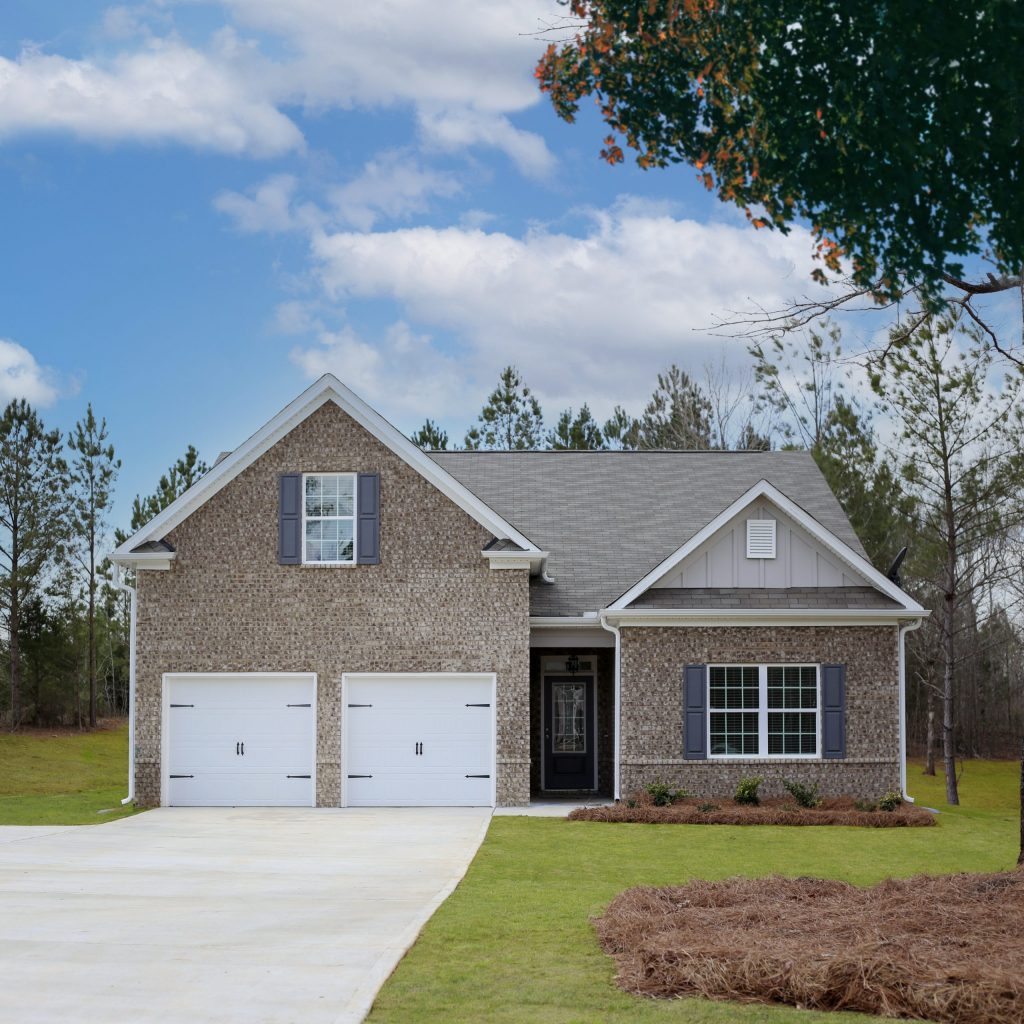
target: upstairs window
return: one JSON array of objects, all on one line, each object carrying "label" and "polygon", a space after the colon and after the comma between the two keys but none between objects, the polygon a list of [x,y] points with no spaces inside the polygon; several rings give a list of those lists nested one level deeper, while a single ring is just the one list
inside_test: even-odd
[{"label": "upstairs window", "polygon": [[355,564],[355,479],[355,474],[347,473],[305,474],[303,478],[303,562],[341,565]]},{"label": "upstairs window", "polygon": [[776,559],[776,521],[772,519],[751,519],[746,521],[746,558],[751,559]]}]

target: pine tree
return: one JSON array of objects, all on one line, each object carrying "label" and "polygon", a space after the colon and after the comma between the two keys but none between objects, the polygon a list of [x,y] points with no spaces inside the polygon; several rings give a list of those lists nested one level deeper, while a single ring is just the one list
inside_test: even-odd
[{"label": "pine tree", "polygon": [[447,450],[449,439],[448,434],[431,419],[427,418],[424,424],[418,431],[411,435],[411,441],[425,451],[434,451]]},{"label": "pine tree", "polygon": [[69,476],[72,500],[72,527],[75,541],[73,548],[75,559],[85,575],[87,591],[87,670],[89,690],[89,725],[95,727],[97,723],[96,622],[96,598],[99,577],[97,555],[98,542],[106,525],[106,514],[111,503],[113,486],[120,464],[109,441],[106,420],[97,421],[90,403],[84,418],[78,422],[68,439],[68,446],[72,453]]},{"label": "pine tree", "polygon": [[514,367],[508,366],[501,372],[499,385],[490,395],[478,418],[478,422],[466,433],[465,444],[467,449],[475,450],[479,449],[511,451],[536,449],[541,446],[543,437],[543,417],[539,403]]},{"label": "pine tree", "polygon": [[67,468],[61,456],[61,434],[58,430],[47,431],[34,409],[25,400],[14,400],[8,404],[0,420],[0,529],[3,535],[0,541],[0,590],[6,608],[9,642],[11,729],[17,729],[22,715],[22,660],[20,647],[22,608],[32,595],[39,592],[47,567],[54,564],[62,557],[68,531],[68,511],[65,490]]},{"label": "pine tree", "polygon": [[547,433],[547,448],[558,450],[601,450],[607,448],[601,429],[593,418],[588,406],[585,402],[575,417],[571,408],[565,410],[561,413],[556,427]]}]

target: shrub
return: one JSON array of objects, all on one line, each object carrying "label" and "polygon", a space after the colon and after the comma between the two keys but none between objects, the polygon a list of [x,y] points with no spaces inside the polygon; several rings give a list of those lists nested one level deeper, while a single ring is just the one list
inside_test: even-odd
[{"label": "shrub", "polygon": [[720,809],[720,805],[713,803],[702,803],[697,806],[697,810],[703,813],[709,813]]},{"label": "shrub", "polygon": [[664,782],[656,781],[644,787],[654,806],[670,806],[682,800],[690,795],[683,789],[675,790]]},{"label": "shrub", "polygon": [[734,795],[734,799],[736,803],[744,805],[759,805],[760,801],[758,793],[758,789],[763,780],[761,777],[745,777],[740,780]]},{"label": "shrub", "polygon": [[821,802],[817,784],[808,785],[792,780],[783,779],[783,785],[800,807],[812,809],[818,807]]},{"label": "shrub", "polygon": [[882,811],[891,812],[895,811],[901,806],[903,802],[901,794],[895,790],[890,790],[883,795],[878,802],[878,806]]},{"label": "shrub", "polygon": [[863,800],[854,800],[854,808],[859,811],[866,812],[874,812],[878,810],[878,806],[875,802]]}]

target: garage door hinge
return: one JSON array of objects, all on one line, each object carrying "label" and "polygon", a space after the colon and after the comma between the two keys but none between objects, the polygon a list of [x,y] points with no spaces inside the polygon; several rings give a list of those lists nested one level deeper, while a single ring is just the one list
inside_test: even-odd
[{"label": "garage door hinge", "polygon": [[467,778],[476,778],[489,779],[491,775],[487,774],[468,774],[464,776]]},{"label": "garage door hinge", "polygon": [[349,703],[347,706],[350,708],[370,707],[374,706],[371,704],[363,704]]},{"label": "garage door hinge", "polygon": [[490,703],[468,703],[464,706],[469,707],[485,707],[489,708],[491,706]]},{"label": "garage door hinge", "polygon": [[184,707],[190,708],[194,707],[194,704],[185,704],[171,703],[170,706],[172,708],[186,708]]},{"label": "garage door hinge", "polygon": [[310,779],[312,775],[308,774],[292,775],[290,774],[285,777],[291,779]]},{"label": "garage door hinge", "polygon": [[305,708],[311,707],[311,703],[296,703],[294,704],[287,704],[286,706],[290,708],[295,707],[307,707]]},{"label": "garage door hinge", "polygon": [[370,775],[354,774],[349,774],[347,777],[351,779],[372,778],[374,776]]},{"label": "garage door hinge", "polygon": [[194,775],[188,774],[170,774],[169,777],[171,779],[190,778],[188,779],[194,778]]}]

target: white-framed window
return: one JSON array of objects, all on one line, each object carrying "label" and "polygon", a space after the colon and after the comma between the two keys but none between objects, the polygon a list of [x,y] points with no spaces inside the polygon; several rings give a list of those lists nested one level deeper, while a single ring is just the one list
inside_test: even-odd
[{"label": "white-framed window", "polygon": [[356,473],[308,473],[303,475],[303,563],[349,565],[355,564]]},{"label": "white-framed window", "polygon": [[708,751],[711,758],[812,758],[820,756],[820,691],[818,666],[803,664],[755,664],[751,665],[708,665]]}]

